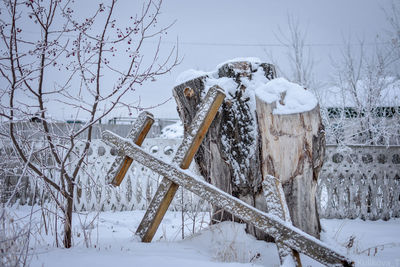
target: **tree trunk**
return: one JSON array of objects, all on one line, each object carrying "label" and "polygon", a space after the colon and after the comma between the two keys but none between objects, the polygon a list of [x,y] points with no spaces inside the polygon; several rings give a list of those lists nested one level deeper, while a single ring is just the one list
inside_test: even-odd
[{"label": "tree trunk", "polygon": [[[276,77],[274,65],[263,63],[256,64],[244,61],[227,63],[219,68],[217,76],[231,78],[237,85],[236,90],[228,90],[226,98],[209,129],[195,157],[195,161],[198,165],[201,174],[207,181],[224,191],[263,211],[267,211],[267,205],[262,188],[261,144],[259,140],[269,140],[271,133],[262,131],[262,136],[259,135],[255,106],[254,93],[245,87],[252,79],[258,69],[262,68],[265,77],[270,80]],[[319,221],[315,203],[315,193],[316,179],[319,169],[315,168],[307,169],[308,165],[304,167],[305,175],[309,175],[311,170],[311,176],[303,176],[299,175],[290,183],[284,185],[285,193],[293,223],[296,226],[315,236],[319,237]],[[216,78],[205,75],[185,82],[175,87],[173,91],[179,115],[184,124],[185,128],[189,126],[196,112],[202,96],[205,92],[206,86],[212,86],[212,79]],[[212,222],[217,222],[225,220],[238,220],[220,207],[213,206]],[[272,240],[267,235],[248,225],[247,231],[260,239]],[[314,212],[313,216],[304,217],[300,216],[304,206],[310,207],[308,214]],[[303,227],[303,221],[312,218],[311,227],[307,226]],[[315,147],[313,142],[322,140],[317,138],[311,142],[307,141],[310,149]],[[308,158],[302,157],[304,164],[308,163]],[[279,178],[282,177],[274,172],[270,174]],[[304,199],[307,203],[302,204],[300,199]],[[227,90],[224,85],[220,84],[223,89]],[[316,155],[310,151],[310,155]]]},{"label": "tree trunk", "polygon": [[68,197],[66,200],[67,203],[65,212],[64,213],[65,220],[64,225],[64,236],[63,243],[65,248],[71,248],[72,246],[72,223],[73,205],[74,185],[72,182],[68,182],[68,190],[69,192]]},{"label": "tree trunk", "polygon": [[256,105],[259,127],[262,137],[261,141],[262,145],[262,163],[263,172],[273,176],[280,180],[282,184],[293,225],[318,238],[321,230],[317,208],[316,197],[316,191],[318,175],[320,169],[322,165],[325,152],[325,136],[320,114],[319,105],[310,111],[302,113],[283,115],[277,115],[272,112],[276,104],[274,103],[269,104],[262,101],[256,95]]}]

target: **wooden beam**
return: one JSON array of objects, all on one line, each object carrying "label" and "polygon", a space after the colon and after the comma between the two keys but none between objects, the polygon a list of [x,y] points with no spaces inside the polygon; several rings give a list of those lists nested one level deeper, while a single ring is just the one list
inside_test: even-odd
[{"label": "wooden beam", "polygon": [[328,266],[353,266],[354,262],[342,255],[319,240],[307,234],[276,216],[263,212],[232,196],[220,190],[189,171],[182,170],[179,166],[173,165],[156,158],[133,143],[116,135],[108,131],[102,132],[102,139],[107,143],[115,146],[126,154],[144,166],[149,168],[180,186],[181,186],[213,204],[224,207],[224,209],[250,224],[251,224],[280,241],[285,245],[318,261]]},{"label": "wooden beam", "polygon": [[[185,134],[184,138],[175,155],[171,163],[178,165],[183,169],[187,169],[188,168],[206,133],[225,97],[224,91],[219,86],[211,87],[199,106],[198,111],[193,119],[191,124]],[[157,230],[160,223],[172,201],[179,186],[168,179],[164,177],[153,198],[136,232],[137,235],[141,237],[142,242],[151,242]]]},{"label": "wooden beam", "polygon": [[[154,121],[153,115],[148,112],[143,112],[139,114],[139,115],[126,138],[132,140],[136,145],[141,146]],[[116,158],[109,170],[106,177],[106,181],[115,186],[119,186],[124,178],[127,172],[133,161],[131,157],[118,153]]]},{"label": "wooden beam", "polygon": [[[263,173],[263,181],[262,185],[264,196],[266,200],[268,213],[272,214],[289,223],[292,224],[288,207],[286,202],[285,197],[281,183],[279,179],[273,176],[269,175]],[[302,265],[300,257],[298,252],[285,245],[279,240],[275,240],[277,246],[279,258],[282,266],[287,259],[290,258],[290,261],[294,263],[296,267],[301,267]]]}]

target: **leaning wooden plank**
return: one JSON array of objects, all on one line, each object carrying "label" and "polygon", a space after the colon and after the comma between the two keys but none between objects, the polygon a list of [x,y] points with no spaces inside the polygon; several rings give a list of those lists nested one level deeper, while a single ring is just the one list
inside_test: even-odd
[{"label": "leaning wooden plank", "polygon": [[[154,118],[152,114],[148,112],[143,112],[139,114],[139,115],[126,138],[133,140],[133,142],[139,146],[141,146],[142,143],[154,122]],[[133,161],[131,158],[120,153],[119,152],[116,158],[109,170],[106,177],[106,181],[111,184],[115,186],[119,186],[124,178],[129,168]]]},{"label": "leaning wooden plank", "polygon": [[137,162],[166,177],[175,183],[181,186],[213,204],[221,206],[226,210],[243,220],[251,224],[280,241],[287,246],[316,260],[328,266],[354,266],[352,261],[326,245],[319,240],[307,234],[276,216],[261,211],[234,197],[220,190],[214,186],[202,180],[194,174],[187,170],[182,170],[178,165],[171,165],[161,160],[154,157],[129,140],[120,137],[108,131],[102,132],[102,139],[107,143],[116,147],[132,158],[134,158]]},{"label": "leaning wooden plank", "polygon": [[[194,155],[199,147],[223,100],[225,95],[222,89],[215,85],[214,87],[210,88],[203,100],[198,108],[198,111],[187,131],[182,142],[177,151],[172,161],[174,164],[179,165],[182,169],[186,169],[189,167]],[[150,242],[154,236],[179,186],[164,177],[161,182],[136,232],[137,235],[141,237],[142,242]]]},{"label": "leaning wooden plank", "polygon": [[[262,186],[265,199],[266,197],[267,209],[268,213],[274,215],[287,222],[291,224],[291,220],[285,197],[282,186],[280,180],[270,175],[265,175],[263,181]],[[276,243],[281,264],[282,265],[286,262],[293,262],[294,266],[298,267],[302,266],[299,254],[298,252],[285,245],[279,240],[275,240]]]}]

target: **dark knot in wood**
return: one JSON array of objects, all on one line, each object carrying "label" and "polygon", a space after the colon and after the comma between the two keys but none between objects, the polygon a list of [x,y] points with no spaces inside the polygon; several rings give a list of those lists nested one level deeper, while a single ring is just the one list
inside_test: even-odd
[{"label": "dark knot in wood", "polygon": [[189,87],[186,87],[184,90],[184,94],[186,98],[190,98],[193,97],[194,93],[195,93],[193,89]]}]

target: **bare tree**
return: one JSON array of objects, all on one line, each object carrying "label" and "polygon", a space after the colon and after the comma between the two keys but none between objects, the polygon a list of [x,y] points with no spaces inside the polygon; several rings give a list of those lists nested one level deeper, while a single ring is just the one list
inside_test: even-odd
[{"label": "bare tree", "polygon": [[384,11],[390,27],[388,31],[389,39],[389,41],[396,55],[396,59],[400,58],[400,4],[396,1],[393,0],[389,8],[384,9]]},{"label": "bare tree", "polygon": [[[164,27],[157,25],[162,0],[148,0],[139,6],[137,14],[130,17],[127,22],[121,19],[121,7],[116,0],[110,0],[107,4],[90,2],[91,10],[81,10],[74,1],[46,0],[3,0],[1,10],[0,33],[1,43],[0,70],[2,87],[0,89],[1,100],[0,115],[4,130],[0,133],[2,138],[9,139],[22,164],[28,166],[28,175],[43,182],[44,186],[63,214],[64,231],[63,244],[68,249],[72,244],[72,232],[71,228],[73,205],[77,176],[85,165],[93,137],[94,125],[116,108],[123,107],[130,111],[142,108],[127,101],[132,92],[143,83],[168,72],[179,63],[176,47],[172,48],[163,60],[161,53],[161,39],[171,25]],[[86,122],[79,126],[72,124],[63,129],[58,126],[51,117],[51,111],[54,106],[59,107],[63,106],[74,112],[76,118],[85,118]],[[143,53],[144,41],[157,39],[151,55]]]},{"label": "bare tree", "polygon": [[[279,66],[278,62],[273,62],[277,69],[278,73],[291,81],[299,84],[307,88],[316,89],[318,83],[314,74],[315,61],[310,46],[307,45],[307,28],[304,29],[299,19],[292,15],[287,15],[287,31],[282,30],[280,26],[275,34],[275,37],[282,46],[285,47],[289,68],[286,70]],[[270,58],[274,61],[272,55],[267,52]]]},{"label": "bare tree", "polygon": [[399,112],[395,99],[393,95],[398,88],[399,84],[395,74],[393,66],[397,60],[394,56],[395,51],[387,46],[377,43],[377,45],[368,51],[365,49],[364,41],[359,41],[358,45],[351,44],[350,40],[347,40],[339,60],[333,63],[336,71],[335,80],[337,103],[333,103],[334,106],[328,111],[325,123],[327,127],[328,136],[334,137],[339,143],[350,144],[367,144],[372,145],[383,144],[388,145],[398,141],[398,130],[400,125],[398,124]]},{"label": "bare tree", "polygon": [[399,79],[400,39],[400,8],[398,3],[393,1],[388,9],[383,9],[390,25],[385,34],[378,34],[374,46],[367,46],[363,39],[353,44],[351,38],[347,38],[344,43],[344,47],[341,52],[341,57],[332,61],[335,71],[333,92],[336,99],[328,109],[324,117],[326,126],[327,136],[341,144],[397,145],[400,141],[400,116],[399,91],[400,83]]}]

